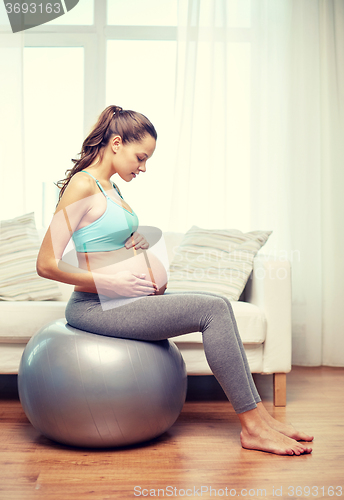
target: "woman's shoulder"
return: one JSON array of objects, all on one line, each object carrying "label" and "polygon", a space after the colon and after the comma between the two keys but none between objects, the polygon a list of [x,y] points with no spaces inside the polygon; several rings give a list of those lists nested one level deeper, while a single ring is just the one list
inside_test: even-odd
[{"label": "woman's shoulder", "polygon": [[65,193],[69,192],[74,194],[76,196],[82,197],[89,196],[97,192],[97,187],[94,181],[90,176],[85,173],[81,171],[73,175],[69,182],[67,187]]},{"label": "woman's shoulder", "polygon": [[98,193],[97,187],[95,183],[91,177],[82,172],[78,172],[72,176],[60,200],[59,205],[63,207],[70,205],[81,200],[90,200],[92,196]]}]

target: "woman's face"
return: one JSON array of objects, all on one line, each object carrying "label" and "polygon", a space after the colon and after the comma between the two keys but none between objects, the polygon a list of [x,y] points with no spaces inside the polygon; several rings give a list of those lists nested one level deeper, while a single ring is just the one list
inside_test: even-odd
[{"label": "woman's face", "polygon": [[112,148],[115,153],[113,159],[113,163],[115,171],[121,178],[127,182],[129,182],[141,172],[146,172],[146,162],[153,154],[156,146],[156,142],[154,138],[148,134],[147,134],[141,142],[135,142],[124,144],[119,136],[114,138],[112,144]]}]

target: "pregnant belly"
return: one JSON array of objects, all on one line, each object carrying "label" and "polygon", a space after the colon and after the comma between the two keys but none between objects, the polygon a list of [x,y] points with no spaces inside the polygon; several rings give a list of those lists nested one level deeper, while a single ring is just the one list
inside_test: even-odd
[{"label": "pregnant belly", "polygon": [[165,292],[167,281],[167,272],[164,265],[155,254],[148,250],[144,251],[140,249],[134,252],[132,249],[123,248],[112,252],[100,252],[86,254],[78,254],[79,266],[84,269],[88,269],[97,273],[104,273],[108,275],[115,274],[121,271],[128,271],[134,274],[146,274],[146,280],[153,281],[157,284],[160,294]]}]

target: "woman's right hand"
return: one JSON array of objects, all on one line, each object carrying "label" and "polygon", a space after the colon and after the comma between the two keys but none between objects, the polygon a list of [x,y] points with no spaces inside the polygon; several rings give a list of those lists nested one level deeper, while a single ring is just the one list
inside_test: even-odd
[{"label": "woman's right hand", "polygon": [[97,274],[93,276],[98,293],[113,298],[121,296],[124,297],[135,297],[153,295],[158,291],[158,286],[151,281],[145,279],[147,275],[143,274],[136,274],[129,271],[121,271],[113,275]]}]

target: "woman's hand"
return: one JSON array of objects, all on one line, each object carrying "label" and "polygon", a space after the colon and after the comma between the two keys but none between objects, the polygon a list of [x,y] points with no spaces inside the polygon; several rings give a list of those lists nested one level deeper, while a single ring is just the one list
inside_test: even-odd
[{"label": "woman's hand", "polygon": [[149,248],[149,244],[145,238],[143,236],[136,232],[134,232],[127,240],[124,246],[128,249],[134,247],[136,250],[140,248],[145,250]]},{"label": "woman's hand", "polygon": [[102,294],[112,298],[119,297],[135,297],[153,295],[158,291],[158,286],[151,281],[145,279],[147,275],[143,274],[136,274],[129,271],[122,271],[110,276],[100,274],[94,275],[94,279],[97,290],[99,294]]}]

